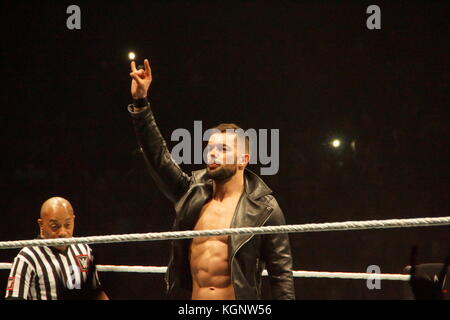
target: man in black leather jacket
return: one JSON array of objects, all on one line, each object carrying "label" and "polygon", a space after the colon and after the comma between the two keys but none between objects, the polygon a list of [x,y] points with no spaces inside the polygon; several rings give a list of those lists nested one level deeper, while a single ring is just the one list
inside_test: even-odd
[{"label": "man in black leather jacket", "polygon": [[[149,169],[151,175],[160,189],[174,205],[176,213],[173,230],[193,230],[242,227],[253,227],[285,224],[284,216],[270,189],[257,175],[245,168],[249,160],[248,145],[244,155],[238,158],[236,148],[236,137],[220,133],[212,135],[208,144],[208,165],[206,169],[195,171],[190,175],[185,174],[174,161],[158,128],[147,98],[147,92],[152,80],[149,62],[144,60],[145,69],[137,70],[133,60],[131,64],[131,92],[134,102],[127,107],[133,121],[138,141]],[[177,296],[184,291],[190,293],[192,299],[261,299],[261,272],[266,267],[269,276],[272,299],[295,299],[292,269],[292,260],[288,234],[269,234],[267,235],[244,235],[224,236],[172,241],[172,250],[166,275],[167,293],[171,296]],[[226,154],[232,152],[235,162],[231,164],[223,161]],[[231,126],[224,126],[220,131]]]}]

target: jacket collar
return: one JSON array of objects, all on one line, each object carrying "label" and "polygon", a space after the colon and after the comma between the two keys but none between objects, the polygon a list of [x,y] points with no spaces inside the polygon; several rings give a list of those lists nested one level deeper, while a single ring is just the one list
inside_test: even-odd
[{"label": "jacket collar", "polygon": [[250,170],[249,169],[245,169],[244,173],[245,181],[245,191],[250,198],[254,200],[258,199],[268,194],[272,194],[272,191],[265,183],[260,177]]},{"label": "jacket collar", "polygon": [[[272,194],[272,191],[265,183],[260,177],[250,170],[246,168],[244,171],[244,187],[246,195],[252,200],[256,200],[268,194]],[[207,174],[206,169],[201,169],[203,170],[198,170],[193,172],[193,174],[197,183],[203,183],[212,186],[213,181]]]}]

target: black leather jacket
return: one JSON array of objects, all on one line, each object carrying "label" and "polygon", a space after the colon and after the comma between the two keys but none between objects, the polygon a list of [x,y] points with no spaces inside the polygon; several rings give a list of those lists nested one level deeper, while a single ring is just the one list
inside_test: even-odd
[{"label": "black leather jacket", "polygon": [[[162,192],[174,203],[176,215],[172,230],[193,230],[199,214],[203,206],[212,196],[212,180],[206,175],[206,169],[195,171],[190,176],[183,172],[173,160],[165,142],[156,124],[152,111],[149,107],[138,113],[134,113],[132,104],[128,108],[132,117],[138,141],[149,169],[151,175]],[[232,281],[236,299],[261,299],[261,273],[265,267],[268,271],[271,287],[272,299],[295,299],[292,270],[292,260],[288,234],[272,234],[268,235],[235,235],[228,238],[229,261]],[[255,173],[245,169],[245,189],[237,205],[230,227],[256,227],[264,225],[278,225],[285,224],[284,216],[270,189]],[[189,251],[190,239],[172,240],[172,250],[165,279],[169,296],[179,294],[179,288],[192,292],[192,281],[188,255]]]}]

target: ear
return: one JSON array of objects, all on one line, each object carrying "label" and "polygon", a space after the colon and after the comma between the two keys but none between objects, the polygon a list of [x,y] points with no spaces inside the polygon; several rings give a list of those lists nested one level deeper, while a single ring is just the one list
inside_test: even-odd
[{"label": "ear", "polygon": [[39,234],[41,237],[45,237],[43,235],[43,223],[42,219],[38,218],[40,219],[37,219],[37,220],[39,227]]},{"label": "ear", "polygon": [[243,169],[247,166],[250,160],[250,155],[248,154],[244,154],[240,156],[239,163],[240,168]]}]

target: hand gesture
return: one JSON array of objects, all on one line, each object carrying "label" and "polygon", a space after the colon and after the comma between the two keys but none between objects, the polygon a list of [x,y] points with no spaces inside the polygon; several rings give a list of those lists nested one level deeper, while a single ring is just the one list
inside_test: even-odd
[{"label": "hand gesture", "polygon": [[151,69],[149,63],[149,62],[146,58],[144,61],[145,70],[139,69],[141,70],[136,69],[135,61],[131,61],[131,70],[130,77],[132,78],[131,87],[131,94],[134,99],[138,99],[147,97],[147,92],[151,83],[152,79]]}]

